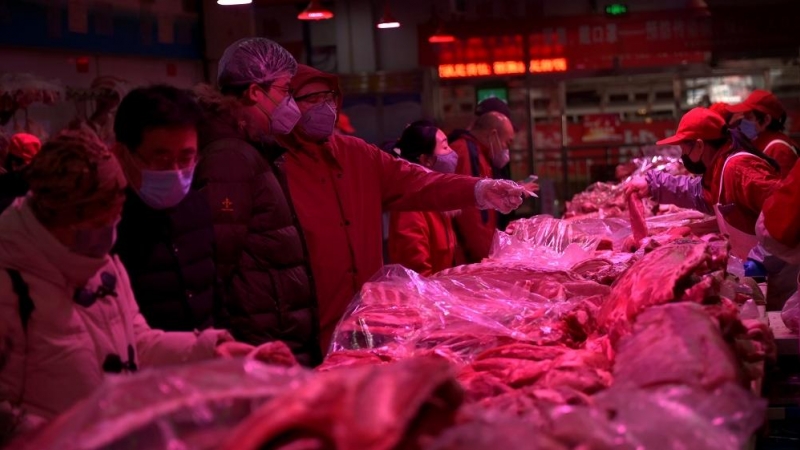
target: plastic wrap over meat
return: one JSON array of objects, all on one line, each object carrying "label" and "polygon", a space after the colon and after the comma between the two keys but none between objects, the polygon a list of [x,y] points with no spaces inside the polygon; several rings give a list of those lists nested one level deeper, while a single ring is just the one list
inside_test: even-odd
[{"label": "plastic wrap over meat", "polygon": [[58,418],[27,444],[26,448],[62,450],[119,449],[141,448],[170,450],[174,449],[191,450],[212,449],[221,444],[231,430],[265,402],[299,385],[308,379],[313,373],[304,369],[269,366],[253,360],[233,359],[220,359],[195,364],[143,371],[131,376],[111,377],[88,398]]},{"label": "plastic wrap over meat", "polygon": [[596,250],[604,248],[610,249],[619,234],[623,238],[630,234],[630,224],[620,219],[589,219],[578,221],[570,221],[558,219],[545,215],[515,221],[509,233],[497,232],[489,260],[500,262],[519,262],[534,267],[558,270],[567,270],[577,264],[593,257]]},{"label": "plastic wrap over meat", "polygon": [[512,341],[553,342],[564,337],[559,321],[586,297],[607,292],[608,288],[564,272],[542,272],[525,268],[492,264],[479,264],[450,270],[427,279],[401,266],[387,266],[379,276],[365,284],[338,325],[332,342],[330,359],[337,352],[352,350],[378,350],[401,358],[434,352],[460,363],[467,363],[480,352]]}]

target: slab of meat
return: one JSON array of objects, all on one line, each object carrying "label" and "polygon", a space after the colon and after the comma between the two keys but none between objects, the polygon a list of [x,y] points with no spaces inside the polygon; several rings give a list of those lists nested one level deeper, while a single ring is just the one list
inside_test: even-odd
[{"label": "slab of meat", "polygon": [[475,361],[478,361],[495,358],[509,358],[522,359],[534,361],[541,361],[554,360],[569,351],[569,348],[558,346],[541,346],[522,343],[515,343],[507,345],[496,347],[483,352],[475,357]]},{"label": "slab of meat", "polygon": [[450,364],[442,358],[420,357],[382,366],[366,366],[321,373],[306,383],[274,399],[252,415],[233,432],[221,449],[226,450],[287,449],[366,450],[417,449],[420,436],[436,436],[445,428],[453,424],[456,412],[462,400],[462,391],[453,377]]},{"label": "slab of meat", "polygon": [[640,241],[648,236],[647,225],[644,214],[644,206],[641,199],[632,195],[628,197],[628,208],[633,236],[636,241]]},{"label": "slab of meat", "polygon": [[722,338],[717,324],[710,318],[701,305],[685,302],[652,307],[646,310],[637,317],[632,334],[619,341],[613,373],[616,383],[645,387],[674,384],[712,389],[725,383],[742,383],[742,375],[732,350]]},{"label": "slab of meat", "polygon": [[552,361],[548,360],[539,361],[511,358],[489,358],[474,362],[471,366],[474,371],[479,372],[487,372],[500,379],[511,387],[517,388],[532,385],[550,369],[552,365]]},{"label": "slab of meat", "polygon": [[386,364],[393,361],[393,356],[388,354],[373,350],[368,350],[343,350],[331,353],[327,356],[321,365],[316,368],[317,371],[325,371],[337,369],[367,365],[377,365]]},{"label": "slab of meat", "polygon": [[488,414],[450,429],[445,432],[435,440],[424,447],[425,450],[567,450],[570,449],[532,425],[530,421],[514,417]]},{"label": "slab of meat", "polygon": [[679,298],[685,290],[698,281],[697,272],[708,272],[712,258],[707,244],[693,241],[681,241],[657,248],[644,256],[638,261],[613,284],[611,293],[601,309],[598,320],[601,330],[613,331],[612,340],[617,338],[617,334],[624,333],[638,313],[650,306],[671,302]]}]

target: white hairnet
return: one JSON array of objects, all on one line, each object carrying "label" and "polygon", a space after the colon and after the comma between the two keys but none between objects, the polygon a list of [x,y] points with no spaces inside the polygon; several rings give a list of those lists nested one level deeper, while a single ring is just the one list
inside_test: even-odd
[{"label": "white hairnet", "polygon": [[262,84],[271,82],[283,76],[293,77],[297,69],[297,63],[293,56],[283,47],[269,39],[256,37],[240,39],[227,48],[220,59],[218,70],[218,83],[221,88],[244,86],[251,84]]}]

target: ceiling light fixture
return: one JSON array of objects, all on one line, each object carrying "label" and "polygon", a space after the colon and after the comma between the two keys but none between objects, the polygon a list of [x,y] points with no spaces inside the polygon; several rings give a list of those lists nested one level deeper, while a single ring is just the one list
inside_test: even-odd
[{"label": "ceiling light fixture", "polygon": [[305,10],[300,13],[297,17],[300,20],[314,21],[330,19],[334,17],[334,13],[321,5],[320,0],[311,0]]},{"label": "ceiling light fixture", "polygon": [[240,5],[251,4],[253,0],[217,0],[217,4],[224,6]]},{"label": "ceiling light fixture", "polygon": [[402,25],[395,19],[390,10],[389,2],[390,1],[386,0],[385,3],[383,15],[380,21],[377,25],[377,28],[381,29],[385,29],[398,28]]},{"label": "ceiling light fixture", "polygon": [[451,43],[456,40],[455,36],[447,32],[443,24],[440,24],[436,31],[428,38],[428,42],[434,44]]}]

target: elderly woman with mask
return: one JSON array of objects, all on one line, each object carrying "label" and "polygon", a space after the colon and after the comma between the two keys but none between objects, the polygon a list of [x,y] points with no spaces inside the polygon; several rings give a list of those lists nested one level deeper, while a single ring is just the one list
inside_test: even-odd
[{"label": "elderly woman with mask", "polygon": [[169,333],[151,329],[139,312],[125,269],[117,258],[108,255],[115,241],[115,230],[125,198],[125,177],[115,157],[94,135],[80,132],[67,132],[47,142],[28,168],[29,194],[17,200],[0,218],[0,325],[10,349],[0,370],[0,400],[25,413],[22,428],[51,419],[91,393],[108,374],[130,373],[140,368],[209,358],[220,352],[217,345],[232,340],[226,332],[217,330]]}]

